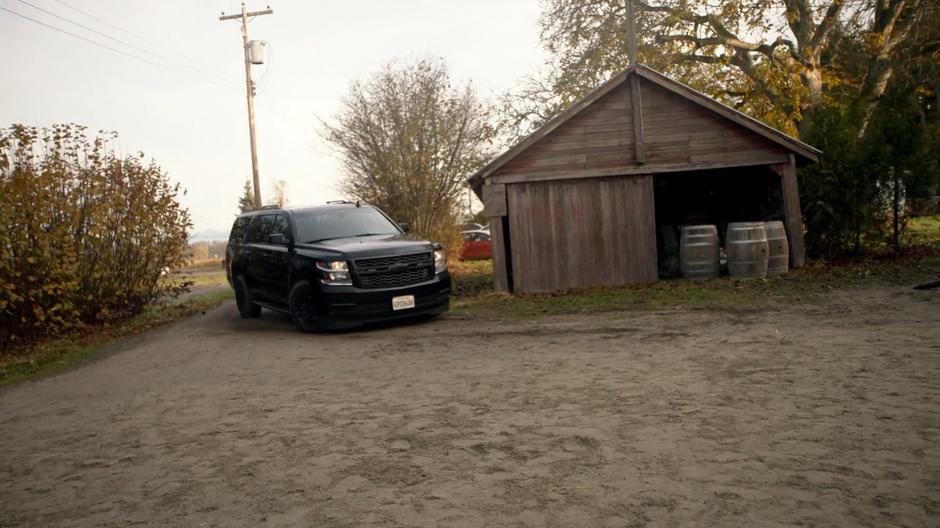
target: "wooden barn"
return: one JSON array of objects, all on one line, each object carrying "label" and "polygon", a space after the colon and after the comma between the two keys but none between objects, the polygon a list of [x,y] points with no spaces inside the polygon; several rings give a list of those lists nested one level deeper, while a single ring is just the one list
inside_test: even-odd
[{"label": "wooden barn", "polygon": [[493,239],[494,280],[497,291],[530,292],[658,280],[664,228],[693,223],[709,223],[721,226],[733,221],[784,220],[787,229],[792,267],[803,264],[803,240],[796,172],[798,164],[816,161],[820,152],[641,64],[633,66],[611,79],[470,177],[471,186],[484,203]]}]

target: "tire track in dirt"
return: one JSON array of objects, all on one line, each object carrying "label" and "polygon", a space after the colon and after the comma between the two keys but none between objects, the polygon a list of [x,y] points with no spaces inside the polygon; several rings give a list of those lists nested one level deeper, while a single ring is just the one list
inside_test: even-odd
[{"label": "tire track in dirt", "polygon": [[126,526],[134,523],[165,526],[528,526],[757,525],[940,525],[940,375],[940,300],[936,293],[887,288],[835,293],[827,303],[760,313],[672,312],[559,317],[509,323],[461,320],[390,326],[333,334],[309,335],[294,333],[287,318],[266,312],[261,319],[243,322],[229,305],[159,330],[73,372],[0,391],[0,526]]}]

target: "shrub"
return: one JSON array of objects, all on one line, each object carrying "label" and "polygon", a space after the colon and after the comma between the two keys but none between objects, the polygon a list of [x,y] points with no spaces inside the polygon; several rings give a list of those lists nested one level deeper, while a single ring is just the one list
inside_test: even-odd
[{"label": "shrub", "polygon": [[90,140],[84,126],[63,124],[41,129],[20,125],[0,130],[0,350],[8,348],[13,341],[51,335],[86,325],[94,325],[135,314],[160,297],[183,288],[159,279],[164,270],[181,263],[191,222],[188,213],[178,202],[180,186],[170,184],[164,171],[152,161],[146,162],[142,153],[120,158],[111,146],[116,134],[103,132]]}]

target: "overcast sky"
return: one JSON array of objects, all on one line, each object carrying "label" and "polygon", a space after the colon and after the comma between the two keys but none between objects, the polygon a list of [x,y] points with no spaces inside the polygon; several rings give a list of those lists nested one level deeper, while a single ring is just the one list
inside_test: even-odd
[{"label": "overcast sky", "polygon": [[[237,0],[0,0],[0,6],[97,42],[198,77],[211,76],[212,81],[201,80],[110,51],[0,10],[0,32],[6,47],[0,56],[3,96],[0,100],[0,127],[17,122],[39,126],[69,121],[119,133],[123,152],[145,151],[188,191],[183,200],[192,215],[196,232],[228,231],[244,181],[251,173],[241,40],[237,21],[219,22],[220,12],[237,13],[241,7]],[[253,67],[256,82],[266,77],[255,100],[262,194],[270,197],[272,180],[285,179],[291,204],[311,204],[342,197],[336,185],[341,176],[341,166],[317,135],[317,118],[332,117],[352,80],[370,75],[391,59],[430,56],[444,57],[456,82],[470,81],[487,98],[512,86],[525,74],[537,71],[544,56],[538,41],[539,0],[357,0],[330,1],[271,0],[274,14],[257,18],[249,25],[251,38],[271,43],[269,65]],[[137,47],[130,47],[31,7],[35,6]],[[265,2],[248,2],[249,10],[265,9]]]}]

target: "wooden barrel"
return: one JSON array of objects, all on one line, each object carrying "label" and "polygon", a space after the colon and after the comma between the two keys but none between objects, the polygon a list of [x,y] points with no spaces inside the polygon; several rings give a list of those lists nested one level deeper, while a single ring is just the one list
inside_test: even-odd
[{"label": "wooden barrel", "polygon": [[728,266],[731,277],[740,278],[766,277],[768,265],[768,246],[766,232],[763,222],[739,222],[728,224],[726,235],[726,249],[728,260]]},{"label": "wooden barrel", "polygon": [[787,273],[789,266],[789,256],[787,234],[783,222],[779,221],[765,222],[765,227],[768,243],[768,275],[773,275]]},{"label": "wooden barrel", "polygon": [[680,239],[680,270],[684,278],[694,280],[703,280],[717,277],[719,272],[719,242],[717,228],[713,225],[692,225],[682,227]]}]

